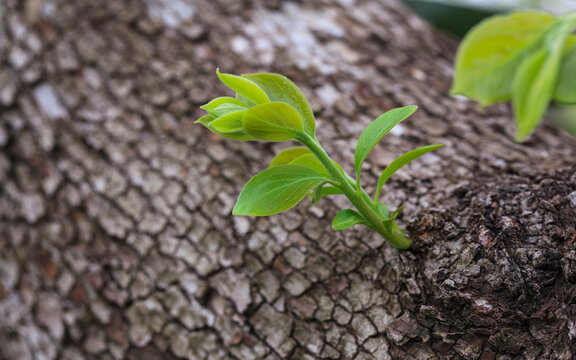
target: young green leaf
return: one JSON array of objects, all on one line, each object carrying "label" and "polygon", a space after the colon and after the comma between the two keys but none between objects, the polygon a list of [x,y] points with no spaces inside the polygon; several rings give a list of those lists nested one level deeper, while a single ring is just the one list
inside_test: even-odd
[{"label": "young green leaf", "polygon": [[244,74],[242,77],[252,81],[258,85],[267,95],[272,102],[283,102],[288,104],[298,111],[304,122],[304,131],[314,137],[315,127],[315,120],[313,112],[309,103],[298,87],[286,77],[279,74],[267,73],[257,73],[255,74]]},{"label": "young green leaf", "polygon": [[215,109],[224,104],[227,104],[236,105],[240,107],[247,107],[246,104],[235,98],[225,96],[223,97],[219,97],[202,106],[199,107],[209,112],[210,114],[210,111]]},{"label": "young green leaf", "polygon": [[242,141],[247,141],[254,140],[256,139],[247,134],[242,130],[221,131],[208,124],[206,127],[211,131],[216,134],[223,137],[235,140]]},{"label": "young green leaf", "polygon": [[224,84],[237,93],[242,96],[250,100],[256,104],[262,104],[270,102],[270,100],[266,94],[258,85],[251,81],[245,78],[235,75],[222,73],[221,74],[217,68],[217,74],[219,78]]},{"label": "young green leaf", "polygon": [[[222,116],[216,119],[212,115],[208,114],[195,121],[195,123],[199,123],[203,125],[207,128],[212,132],[218,135],[223,137],[241,141],[255,140],[256,139],[246,133],[242,128],[238,129],[233,127],[234,122],[239,120],[236,117],[244,111],[238,111],[231,113]],[[212,125],[216,123],[216,127]]]},{"label": "young green leaf", "polygon": [[398,170],[407,164],[416,159],[422,156],[427,153],[444,146],[444,144],[439,144],[437,145],[432,145],[419,148],[408,152],[400,156],[392,161],[385,169],[382,173],[379,178],[374,201],[378,201],[382,187],[391,176]]},{"label": "young green leaf", "polygon": [[272,167],[285,164],[289,164],[293,160],[304,154],[310,154],[312,153],[308,148],[304,147],[291,147],[283,150],[276,155],[269,165],[269,167]]},{"label": "young green leaf", "polygon": [[259,105],[249,108],[246,112],[243,119],[243,127],[246,133],[259,140],[270,141],[274,142],[292,140],[302,133],[303,129],[303,122],[298,112],[291,106],[284,103],[272,102],[265,104]]},{"label": "young green leaf", "polygon": [[384,219],[388,219],[389,217],[389,210],[387,206],[385,204],[381,203],[377,203],[377,207],[379,214],[381,214]]},{"label": "young green leaf", "polygon": [[554,91],[553,98],[555,101],[566,104],[576,104],[576,41],[569,50],[564,55],[560,66],[558,80]]},{"label": "young green leaf", "polygon": [[343,230],[348,228],[354,225],[361,224],[367,224],[366,220],[357,212],[351,209],[344,209],[339,212],[334,218],[332,226],[334,230]]},{"label": "young green leaf", "polygon": [[402,206],[398,208],[391,214],[390,218],[392,219],[396,219],[397,217],[404,208],[406,206]]},{"label": "young green leaf", "polygon": [[389,111],[381,115],[366,127],[361,134],[358,141],[355,152],[355,160],[356,180],[359,188],[360,184],[360,173],[362,164],[370,152],[381,139],[385,135],[396,125],[411,115],[417,110],[417,106],[406,106],[408,107],[397,108]]},{"label": "young green leaf", "polygon": [[253,177],[245,186],[241,192],[233,210],[234,215],[262,216],[273,215],[288,210],[297,204],[314,188],[328,180],[313,170],[307,167],[299,165],[279,165],[265,170]]},{"label": "young green leaf", "polygon": [[246,110],[248,107],[244,105],[241,106],[236,104],[226,103],[224,103],[212,109],[207,109],[208,113],[216,118],[227,114],[233,112]]},{"label": "young green leaf", "polygon": [[241,96],[243,95],[237,93],[236,95],[236,99],[241,102],[245,104],[249,107],[251,107],[257,105],[256,103],[250,100],[244,96]]},{"label": "young green leaf", "polygon": [[458,52],[456,59],[455,80],[451,92],[455,94],[462,94],[479,102],[484,106],[510,99],[511,95],[514,72],[522,60],[523,54],[538,46],[543,34],[555,24],[556,19],[548,13],[530,11],[524,11],[505,15],[492,17],[482,22],[470,31],[463,40]]},{"label": "young green leaf", "polygon": [[227,132],[242,131],[242,121],[245,111],[233,111],[235,112],[230,112],[217,118],[208,124],[209,126],[218,131],[223,132]]},{"label": "young green leaf", "polygon": [[325,184],[322,184],[317,187],[316,187],[311,195],[312,199],[311,205],[313,205],[317,203],[322,197],[324,197],[332,195],[340,195],[344,193],[341,189],[334,186],[330,186]]},{"label": "young green leaf", "polygon": [[311,154],[306,154],[302,155],[295,159],[289,163],[295,165],[300,165],[308,167],[314,170],[323,176],[327,178],[331,178],[331,176],[327,170],[314,154],[310,153]]},{"label": "young green leaf", "polygon": [[227,138],[240,141],[245,141],[256,140],[256,139],[247,134],[242,130],[236,131],[229,131],[225,132],[219,131],[208,125],[207,128],[214,133],[225,138]]},{"label": "young green leaf", "polygon": [[[243,129],[236,130],[226,129],[225,127],[224,131],[220,130],[211,125],[216,121],[213,116],[209,114],[203,116],[199,119],[194,122],[196,124],[200,124],[204,125],[207,129],[211,131],[215,134],[227,138],[235,140],[246,141],[251,140],[255,140],[252,136],[248,135]],[[223,117],[225,120],[229,114],[227,114],[217,119],[224,123]]]},{"label": "young green leaf", "polygon": [[333,195],[340,195],[344,194],[342,190],[340,188],[333,186],[325,186],[327,185],[323,186],[320,193],[320,197],[323,197]]},{"label": "young green leaf", "polygon": [[215,119],[215,117],[209,114],[206,114],[199,119],[194,122],[196,124],[201,124],[205,126],[206,126]]}]

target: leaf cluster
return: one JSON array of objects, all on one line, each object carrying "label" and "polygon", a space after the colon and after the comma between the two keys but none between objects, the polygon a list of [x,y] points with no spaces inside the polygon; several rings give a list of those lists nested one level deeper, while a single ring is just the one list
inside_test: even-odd
[{"label": "leaf cluster", "polygon": [[455,79],[452,90],[452,94],[461,94],[479,102],[484,106],[501,102],[512,101],[517,128],[516,141],[521,141],[527,138],[539,124],[551,101],[564,104],[576,104],[576,35],[572,34],[576,27],[576,13],[557,18],[547,13],[534,11],[523,11],[492,17],[482,22],[470,31],[463,40],[456,57]]},{"label": "leaf cluster", "polygon": [[402,107],[384,113],[368,125],[358,139],[355,155],[355,179],[345,173],[341,166],[329,157],[316,138],[314,115],[306,98],[293,82],[280,74],[262,73],[240,75],[224,74],[217,71],[219,79],[236,93],[236,97],[218,97],[202,107],[208,114],[196,121],[218,135],[236,140],[287,141],[296,141],[303,145],[284,149],[274,157],[267,169],[257,174],[244,186],[233,209],[233,215],[263,216],[272,215],[291,209],[307,196],[311,197],[313,205],[324,196],[345,194],[356,209],[345,209],[339,212],[333,220],[334,230],[343,230],[358,224],[363,224],[377,232],[398,248],[407,248],[411,243],[394,221],[400,210],[390,213],[387,206],[379,201],[381,190],[388,179],[400,168],[421,156],[444,145],[427,146],[409,152],[398,157],[382,172],[374,198],[370,197],[360,185],[361,167],[370,152],[391,129],[417,111],[415,106]]}]

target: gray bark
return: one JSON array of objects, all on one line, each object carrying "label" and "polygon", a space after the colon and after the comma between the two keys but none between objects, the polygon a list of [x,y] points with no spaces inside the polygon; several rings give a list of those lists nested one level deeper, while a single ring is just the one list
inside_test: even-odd
[{"label": "gray bark", "polygon": [[[431,28],[395,1],[207,1],[3,0],[0,5],[0,359],[316,359],[570,359],[576,356],[576,229],[576,142],[545,123],[526,144],[513,143],[514,122],[506,106],[481,109],[474,103],[448,96],[456,42]],[[264,218],[231,217],[231,209],[242,185],[286,144],[242,143],[218,138],[192,122],[202,113],[197,106],[226,92],[213,73],[218,65],[225,72],[278,72],[293,78],[311,100],[318,119],[318,138],[332,155],[350,171],[356,137],[370,120],[391,107],[420,104],[418,113],[385,138],[369,158],[364,179],[373,187],[379,172],[398,154],[422,145],[445,142],[447,146],[399,171],[385,188],[384,199],[394,207],[406,205],[401,221],[414,241],[411,251],[396,251],[376,235],[360,228],[333,233],[330,220],[347,201],[336,197],[310,207],[305,203],[286,213]]]}]

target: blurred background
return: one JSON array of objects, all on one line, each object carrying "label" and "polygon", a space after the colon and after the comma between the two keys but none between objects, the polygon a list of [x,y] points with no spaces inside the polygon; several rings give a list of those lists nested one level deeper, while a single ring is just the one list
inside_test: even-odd
[{"label": "blurred background", "polygon": [[[559,16],[576,11],[576,0],[401,0],[417,13],[440,29],[446,32],[461,38],[476,24],[486,18],[496,14],[525,9],[540,10],[546,11]],[[549,119],[559,128],[571,136],[576,137],[576,105],[568,105],[552,104],[548,113]]]},{"label": "blurred background", "polygon": [[408,6],[438,27],[455,35],[462,37],[472,26],[486,17],[502,12],[506,12],[519,9],[541,9],[555,14],[560,15],[570,12],[576,11],[576,0],[403,0]]}]

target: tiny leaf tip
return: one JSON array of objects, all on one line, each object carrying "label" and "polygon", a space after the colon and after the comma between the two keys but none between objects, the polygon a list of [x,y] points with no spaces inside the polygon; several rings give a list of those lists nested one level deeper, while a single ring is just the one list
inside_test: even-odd
[{"label": "tiny leaf tip", "polygon": [[221,73],[219,69],[219,67],[217,67],[216,72],[218,78],[222,81],[223,81],[222,78],[225,74]]}]

